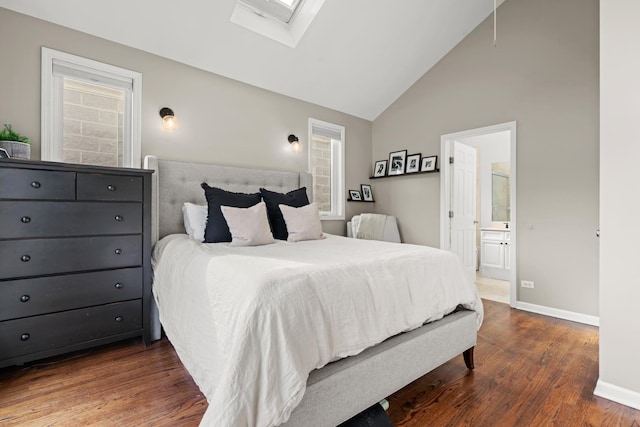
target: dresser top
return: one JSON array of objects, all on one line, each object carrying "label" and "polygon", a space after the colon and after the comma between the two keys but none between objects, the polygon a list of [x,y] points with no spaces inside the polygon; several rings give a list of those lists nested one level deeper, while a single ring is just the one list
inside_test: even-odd
[{"label": "dresser top", "polygon": [[78,171],[92,173],[109,173],[140,174],[150,174],[154,172],[153,170],[147,169],[111,167],[91,165],[56,162],[12,159],[0,159],[0,168],[32,169],[41,170]]}]

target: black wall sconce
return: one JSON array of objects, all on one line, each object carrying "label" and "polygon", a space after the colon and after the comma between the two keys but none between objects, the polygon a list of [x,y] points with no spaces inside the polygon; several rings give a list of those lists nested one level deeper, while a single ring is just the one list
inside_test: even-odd
[{"label": "black wall sconce", "polygon": [[173,110],[167,107],[164,107],[160,109],[159,114],[162,119],[163,123],[163,127],[168,130],[172,130],[174,129],[176,125],[175,118]]},{"label": "black wall sconce", "polygon": [[292,134],[291,133],[288,137],[288,141],[291,145],[293,151],[296,152],[300,151],[301,147],[301,145],[298,137]]}]

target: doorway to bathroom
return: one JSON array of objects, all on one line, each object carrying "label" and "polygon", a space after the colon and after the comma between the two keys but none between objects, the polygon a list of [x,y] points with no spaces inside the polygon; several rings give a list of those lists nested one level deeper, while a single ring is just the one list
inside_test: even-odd
[{"label": "doorway to bathroom", "polygon": [[514,308],[517,300],[516,287],[516,145],[516,121],[443,135],[441,141],[441,248],[457,253],[463,262],[471,279],[475,281],[481,297],[510,304]]}]

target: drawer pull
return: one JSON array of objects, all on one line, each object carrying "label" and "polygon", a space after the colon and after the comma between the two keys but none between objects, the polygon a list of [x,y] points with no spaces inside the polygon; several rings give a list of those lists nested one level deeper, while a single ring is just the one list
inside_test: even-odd
[{"label": "drawer pull", "polygon": [[108,186],[107,184],[107,190],[110,191],[115,191],[116,189],[117,188],[113,185],[109,184]]},{"label": "drawer pull", "polygon": [[116,316],[115,319],[116,322],[121,322],[123,321],[123,317],[121,316]]},{"label": "drawer pull", "polygon": [[118,249],[114,249],[116,250],[114,251],[116,255],[121,255],[123,252],[123,250],[119,248],[116,248]]},{"label": "drawer pull", "polygon": [[30,255],[22,255],[21,257],[21,261],[23,262],[27,262],[30,261],[31,258]]},{"label": "drawer pull", "polygon": [[24,302],[28,302],[30,300],[30,296],[25,294],[20,297],[20,301],[24,303]]},{"label": "drawer pull", "polygon": [[123,284],[119,282],[114,284],[115,288],[120,289],[124,288],[123,287]]},{"label": "drawer pull", "polygon": [[21,219],[21,222],[26,224],[31,222],[31,218],[27,216],[23,216]]},{"label": "drawer pull", "polygon": [[123,220],[123,216],[120,215],[116,215],[115,218],[115,220],[119,222]]},{"label": "drawer pull", "polygon": [[22,341],[26,341],[30,338],[30,334],[28,333],[24,333],[20,336],[20,340]]},{"label": "drawer pull", "polygon": [[41,187],[41,183],[37,181],[33,181],[32,183],[31,181],[31,187],[35,189],[37,189]]}]

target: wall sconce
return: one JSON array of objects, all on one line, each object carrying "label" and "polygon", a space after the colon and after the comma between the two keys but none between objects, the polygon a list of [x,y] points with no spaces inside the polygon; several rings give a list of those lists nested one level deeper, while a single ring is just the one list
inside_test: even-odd
[{"label": "wall sconce", "polygon": [[168,130],[172,130],[176,128],[176,123],[174,113],[172,109],[165,107],[164,107],[160,109],[159,114],[162,119],[163,123],[162,124],[164,128]]},{"label": "wall sconce", "polygon": [[288,137],[288,141],[291,145],[292,150],[295,152],[296,152],[300,151],[301,147],[301,145],[298,137],[292,134],[291,133]]}]

